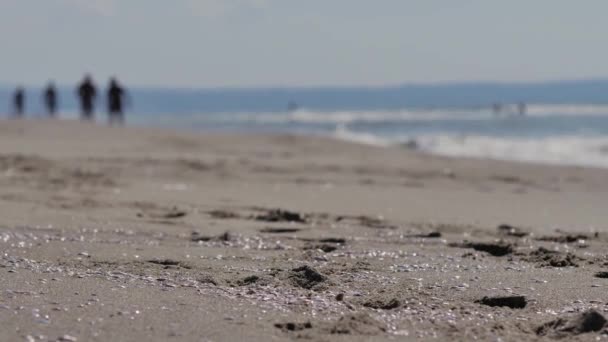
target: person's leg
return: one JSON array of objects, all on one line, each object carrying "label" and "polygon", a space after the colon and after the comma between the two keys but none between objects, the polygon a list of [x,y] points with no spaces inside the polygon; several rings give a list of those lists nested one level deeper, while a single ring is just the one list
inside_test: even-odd
[{"label": "person's leg", "polygon": [[125,124],[124,113],[121,111],[120,111],[116,113],[118,124],[122,126],[123,125]]},{"label": "person's leg", "polygon": [[93,107],[91,104],[87,104],[85,107],[85,111],[84,112],[85,116],[85,120],[89,121],[93,121]]}]

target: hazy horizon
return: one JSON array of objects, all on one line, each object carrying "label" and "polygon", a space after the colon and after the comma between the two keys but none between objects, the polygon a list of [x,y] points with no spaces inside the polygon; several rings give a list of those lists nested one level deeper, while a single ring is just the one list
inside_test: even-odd
[{"label": "hazy horizon", "polygon": [[603,36],[608,27],[603,15],[608,11],[608,2],[589,0],[582,4],[564,0],[490,2],[483,0],[467,0],[456,3],[437,0],[417,1],[387,0],[380,3],[363,0],[306,1],[284,0],[129,0],[2,0],[0,4],[0,44],[3,48],[3,62],[0,66],[0,81],[4,83],[38,85],[52,78],[60,84],[74,84],[87,72],[92,72],[101,83],[114,74],[130,86],[173,88],[191,88],[376,87],[417,83],[494,82],[531,82],[574,79],[608,79],[607,47]]},{"label": "hazy horizon", "polygon": [[[406,108],[470,108],[489,107],[495,103],[564,104],[608,104],[608,80],[574,81],[523,83],[468,83],[406,84],[390,87],[304,87],[262,88],[194,88],[138,87],[128,85],[128,89],[135,105],[129,110],[140,113],[174,114],[185,113],[239,112],[284,112],[290,102],[296,102],[300,108],[325,111],[354,110],[398,110]],[[78,109],[73,85],[59,86],[62,110],[72,111]],[[40,111],[40,86],[26,88],[28,107],[33,112]],[[0,85],[0,111],[10,108],[10,100],[14,87]],[[106,84],[98,84],[101,92],[105,91]]]},{"label": "hazy horizon", "polygon": [[[133,84],[123,84],[129,88],[143,90],[188,91],[227,91],[288,90],[322,90],[345,89],[368,89],[372,90],[377,89],[395,89],[413,87],[430,88],[439,87],[482,86],[486,85],[491,86],[511,86],[515,87],[583,84],[604,83],[608,86],[608,77],[599,77],[597,78],[585,78],[534,80],[529,81],[523,80],[452,80],[421,82],[404,82],[392,84],[385,84],[369,85],[363,84],[341,85],[325,85],[321,84],[315,85],[261,85],[241,86],[237,85],[227,86],[200,86],[194,85],[188,86],[184,86]],[[48,85],[48,81],[37,84],[32,84],[4,81],[0,79],[0,88],[7,90],[11,90],[17,86],[21,86],[31,89],[40,89]],[[72,82],[68,82],[60,83],[54,82],[55,86],[62,88],[75,87],[82,79],[77,79]],[[93,74],[93,80],[97,87],[101,89],[105,88],[108,80],[104,79],[96,79]]]}]

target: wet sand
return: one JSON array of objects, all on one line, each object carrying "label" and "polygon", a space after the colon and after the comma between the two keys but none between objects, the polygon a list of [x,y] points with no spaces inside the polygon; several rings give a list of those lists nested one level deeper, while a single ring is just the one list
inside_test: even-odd
[{"label": "wet sand", "polygon": [[262,341],[305,340],[335,341],[454,340],[593,340],[604,337],[608,267],[608,170],[435,157],[397,148],[378,148],[321,138],[278,135],[193,134],[142,128],[106,128],[76,122],[0,121],[0,326],[0,341]]}]

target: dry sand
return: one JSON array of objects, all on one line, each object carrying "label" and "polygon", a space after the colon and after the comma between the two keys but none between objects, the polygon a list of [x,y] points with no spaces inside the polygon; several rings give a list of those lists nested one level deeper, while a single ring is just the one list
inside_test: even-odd
[{"label": "dry sand", "polygon": [[8,121],[0,122],[0,341],[276,341],[302,339],[327,341],[408,340],[535,340],[539,339],[592,340],[604,338],[608,280],[596,275],[608,269],[608,170],[434,157],[398,148],[377,148],[320,138],[277,135],[231,135],[182,133],[140,128],[107,128],[74,122]]}]

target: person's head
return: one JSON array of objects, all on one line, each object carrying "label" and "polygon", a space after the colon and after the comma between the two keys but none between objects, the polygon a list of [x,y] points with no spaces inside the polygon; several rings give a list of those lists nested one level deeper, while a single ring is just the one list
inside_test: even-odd
[{"label": "person's head", "polygon": [[109,83],[111,88],[112,87],[118,87],[119,84],[116,78],[117,77],[111,77]]},{"label": "person's head", "polygon": [[86,73],[84,77],[84,82],[88,83],[92,83],[92,77],[90,73]]}]

